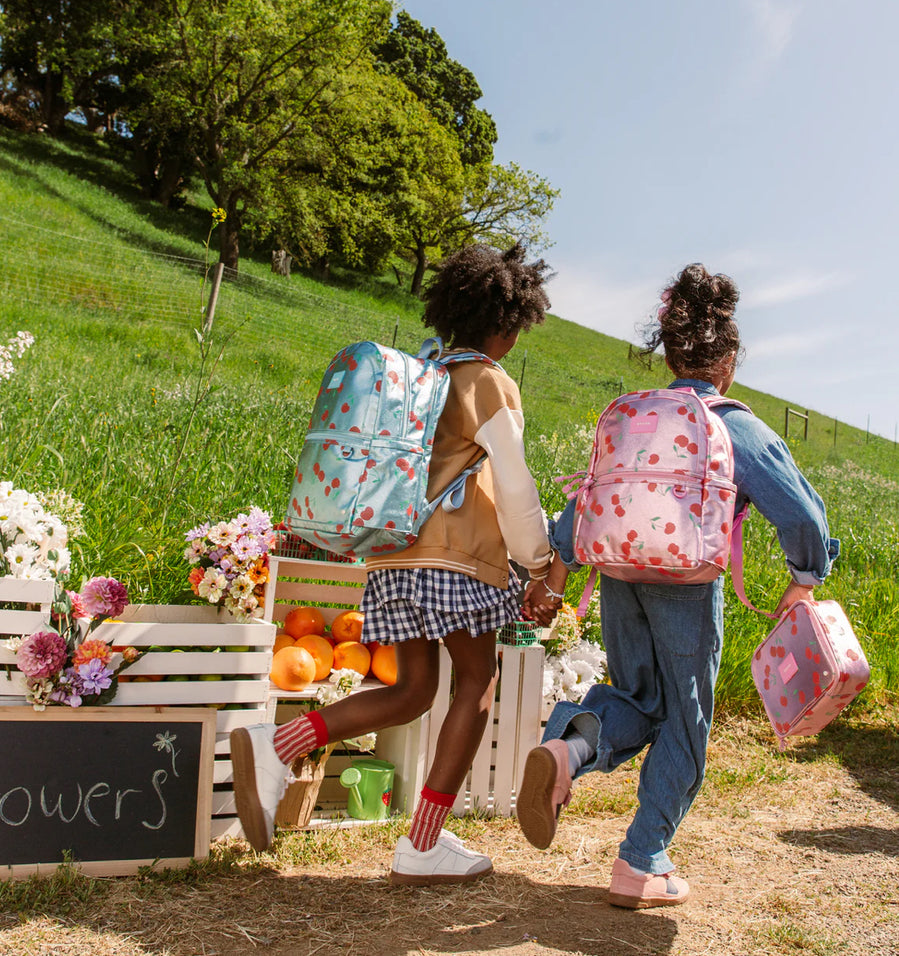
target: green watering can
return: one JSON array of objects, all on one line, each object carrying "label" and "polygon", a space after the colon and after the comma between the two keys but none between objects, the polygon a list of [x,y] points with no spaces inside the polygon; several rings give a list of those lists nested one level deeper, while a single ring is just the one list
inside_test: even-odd
[{"label": "green watering can", "polygon": [[340,782],[348,791],[348,814],[356,819],[369,820],[380,820],[387,819],[390,807],[395,769],[394,765],[386,761],[373,758],[363,758],[353,762],[352,766],[344,770],[340,775]]}]

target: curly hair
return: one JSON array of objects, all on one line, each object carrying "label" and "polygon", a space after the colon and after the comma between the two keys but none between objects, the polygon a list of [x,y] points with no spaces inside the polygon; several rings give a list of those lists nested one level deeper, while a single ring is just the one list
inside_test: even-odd
[{"label": "curly hair", "polygon": [[651,354],[661,345],[670,368],[679,377],[706,379],[720,370],[722,361],[733,352],[741,359],[743,351],[734,315],[739,293],[734,281],[725,274],[711,275],[700,262],[685,267],[662,293],[662,304],[655,320],[650,322],[644,331],[645,355]]},{"label": "curly hair", "polygon": [[425,292],[424,324],[434,329],[450,347],[456,344],[478,349],[492,334],[509,334],[530,329],[533,325],[542,323],[550,303],[542,285],[550,276],[549,266],[541,259],[533,263],[525,263],[525,249],[521,243],[517,243],[505,253],[484,245],[470,245],[449,256],[442,264],[439,272]]}]

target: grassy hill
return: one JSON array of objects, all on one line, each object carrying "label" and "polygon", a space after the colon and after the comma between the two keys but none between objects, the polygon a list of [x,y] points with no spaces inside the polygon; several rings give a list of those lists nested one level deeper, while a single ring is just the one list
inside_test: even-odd
[{"label": "grassy hill", "polygon": [[[209,202],[196,194],[179,210],[165,210],[141,198],[117,149],[76,130],[66,143],[0,131],[0,338],[28,328],[37,339],[12,378],[0,386],[0,478],[32,490],[64,489],[84,504],[84,533],[73,542],[76,574],[115,574],[127,582],[134,600],[163,603],[182,598],[187,567],[181,559],[184,531],[203,520],[224,518],[255,503],[278,517],[284,512],[291,474],[322,372],[332,353],[351,340],[374,339],[414,350],[425,336],[420,303],[402,290],[395,275],[374,278],[341,273],[325,284],[297,273],[288,279],[271,274],[267,249],[245,249],[239,275],[226,277],[218,301],[211,347],[204,360],[195,336],[209,292],[205,267],[216,259]],[[896,629],[896,498],[899,458],[893,444],[840,423],[834,442],[834,420],[811,412],[808,441],[791,437],[793,452],[828,502],[835,531],[845,544],[830,593],[850,608],[875,653],[887,655]],[[661,362],[652,370],[629,358],[629,344],[553,316],[523,338],[503,364],[522,385],[530,461],[548,512],[565,503],[553,477],[584,467],[597,414],[617,392],[665,383]],[[747,566],[755,600],[772,606],[784,581],[781,558],[769,528],[753,521]],[[732,392],[782,433],[785,400],[737,385]],[[758,619],[736,605],[732,616],[750,644],[764,630]],[[899,677],[892,655],[885,657],[877,688],[894,688]],[[743,667],[732,692],[735,698],[748,695]]]}]

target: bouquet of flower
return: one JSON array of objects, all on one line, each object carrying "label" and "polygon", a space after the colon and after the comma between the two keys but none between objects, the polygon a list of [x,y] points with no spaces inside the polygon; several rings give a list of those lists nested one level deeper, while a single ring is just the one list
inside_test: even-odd
[{"label": "bouquet of flower", "polygon": [[0,574],[23,579],[53,580],[63,578],[68,571],[70,563],[67,528],[60,518],[46,510],[37,496],[23,490],[14,488],[11,482],[0,482]]},{"label": "bouquet of flower", "polygon": [[262,617],[261,602],[268,577],[268,555],[277,538],[268,513],[254,507],[248,514],[239,514],[229,522],[205,523],[189,531],[186,536],[189,545],[184,553],[187,561],[196,566],[190,572],[189,581],[194,594],[214,605],[224,606],[240,620]]},{"label": "bouquet of flower", "polygon": [[565,700],[579,703],[594,684],[601,681],[605,675],[606,655],[596,643],[584,640],[577,640],[571,648],[556,656],[546,656],[543,685],[544,717],[548,715],[555,703]]},{"label": "bouquet of flower", "polygon": [[96,577],[87,582],[79,593],[59,589],[52,604],[49,624],[27,636],[8,639],[5,644],[16,654],[16,666],[26,677],[26,697],[37,711],[44,710],[48,704],[63,704],[73,707],[105,704],[115,697],[120,672],[140,657],[140,651],[128,646],[121,653],[113,651],[106,641],[90,635],[104,621],[121,613],[128,602],[127,590],[114,578]]}]

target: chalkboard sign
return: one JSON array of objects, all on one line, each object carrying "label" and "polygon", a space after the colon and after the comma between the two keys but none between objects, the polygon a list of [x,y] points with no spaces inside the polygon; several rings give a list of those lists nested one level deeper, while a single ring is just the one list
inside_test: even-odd
[{"label": "chalkboard sign", "polygon": [[216,710],[205,708],[153,707],[49,707],[41,713],[24,706],[0,707],[0,878],[19,877],[54,869],[68,854],[81,870],[92,875],[118,875],[136,872],[141,865],[180,866],[209,852]]}]

